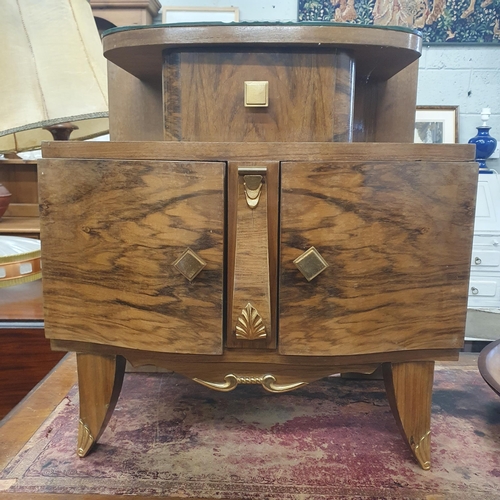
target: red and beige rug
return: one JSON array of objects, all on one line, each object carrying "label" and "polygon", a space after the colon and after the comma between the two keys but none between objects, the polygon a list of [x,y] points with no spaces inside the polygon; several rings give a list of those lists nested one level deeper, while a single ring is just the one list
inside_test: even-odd
[{"label": "red and beige rug", "polygon": [[241,386],[231,393],[214,392],[183,377],[167,373],[127,374],[117,408],[95,451],[84,460],[76,457],[77,409],[77,392],[75,387],[19,454],[0,474],[0,491],[14,492],[119,494],[257,500],[364,499],[418,499],[489,500],[500,499],[500,401],[474,369],[442,369],[436,371],[433,401],[432,439],[432,470],[423,472],[413,460],[399,433],[387,402],[382,382],[375,380],[355,380],[331,377],[289,393],[273,395],[256,386]]}]

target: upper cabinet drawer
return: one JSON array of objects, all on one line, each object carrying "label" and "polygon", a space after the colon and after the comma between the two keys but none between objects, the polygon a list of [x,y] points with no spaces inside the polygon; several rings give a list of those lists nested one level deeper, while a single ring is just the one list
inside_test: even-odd
[{"label": "upper cabinet drawer", "polygon": [[292,52],[285,50],[238,51],[234,49],[213,51],[187,51],[171,50],[164,53],[163,81],[165,112],[165,140],[234,142],[241,141],[293,142],[302,141],[349,142],[352,138],[352,111],[354,95],[354,63],[350,56],[340,50],[331,48],[315,52],[305,50]]},{"label": "upper cabinet drawer", "polygon": [[45,307],[45,328],[48,338],[100,343],[150,351],[206,354],[220,354],[222,350],[224,191],[225,163],[98,160],[41,160],[39,164],[43,276]]},{"label": "upper cabinet drawer", "polygon": [[451,348],[459,346],[464,327],[474,211],[475,184],[477,173],[471,164],[453,163],[437,165],[423,161],[412,163],[282,163],[281,233],[281,264],[279,345],[281,354],[298,355],[342,355],[428,348]]}]

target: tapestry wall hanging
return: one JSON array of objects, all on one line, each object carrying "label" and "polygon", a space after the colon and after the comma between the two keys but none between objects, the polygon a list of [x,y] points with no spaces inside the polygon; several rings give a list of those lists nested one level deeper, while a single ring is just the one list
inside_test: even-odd
[{"label": "tapestry wall hanging", "polygon": [[424,43],[500,43],[500,0],[299,0],[298,7],[298,22],[326,21],[379,26],[399,26],[417,29],[422,32]]}]

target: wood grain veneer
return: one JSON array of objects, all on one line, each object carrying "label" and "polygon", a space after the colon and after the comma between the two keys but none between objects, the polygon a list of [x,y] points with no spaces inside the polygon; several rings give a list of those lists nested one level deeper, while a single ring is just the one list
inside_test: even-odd
[{"label": "wood grain veneer", "polygon": [[414,129],[416,102],[416,92],[418,77],[418,61],[416,61],[388,80],[377,82],[360,78],[356,79],[353,121],[353,142],[414,143]]},{"label": "wood grain veneer", "polygon": [[[354,97],[354,62],[348,55],[334,49],[329,52],[312,52],[240,51],[236,48],[232,50],[175,52],[166,54],[164,68],[165,136],[166,140],[203,141],[279,141],[283,142],[324,141],[350,142],[352,138],[352,115],[351,110]],[[269,107],[249,108],[244,106],[244,81],[267,81],[269,85]]]},{"label": "wood grain veneer", "polygon": [[[125,372],[126,360],[120,356],[112,356],[77,353],[78,386],[79,394],[79,415],[78,448],[77,452],[80,457],[87,455],[97,442],[110,419],[116,405],[121,389]],[[101,382],[98,384],[94,383],[97,378]]]},{"label": "wood grain veneer", "polygon": [[[106,364],[108,382],[120,355],[136,365],[151,364],[182,373],[212,387],[227,391],[239,383],[257,383],[272,391],[287,390],[332,373],[355,371],[369,373],[384,363],[387,393],[394,399],[393,412],[414,455],[423,468],[428,468],[430,400],[434,360],[456,358],[463,339],[477,169],[473,146],[412,144],[420,36],[411,30],[353,26],[257,23],[215,26],[189,25],[117,30],[104,38],[105,56],[111,61],[112,139],[134,139],[134,129],[140,142],[45,145],[43,154],[54,159],[42,164],[41,197],[46,294],[47,332],[53,348],[73,350],[87,354],[82,382],[88,384],[89,374]],[[266,340],[246,341],[234,338],[234,326],[247,300],[257,308],[271,334]],[[187,245],[209,264],[191,284],[172,275],[171,263]],[[249,212],[239,168],[264,166],[261,207]],[[99,434],[116,399],[108,384],[95,383],[82,406],[98,402],[103,410],[91,433]],[[308,283],[292,262],[314,245],[330,266]],[[244,80],[269,82],[269,108],[244,108]],[[160,114],[164,113],[163,130],[160,138]],[[122,80],[126,95],[119,96]]]},{"label": "wood grain veneer", "polygon": [[123,142],[103,143],[95,142],[43,143],[41,148],[45,158],[122,159],[159,160],[167,158],[171,161],[199,160],[204,161],[236,160],[267,161],[275,159],[281,161],[348,161],[413,161],[418,162],[426,160],[434,161],[438,158],[442,161],[474,161],[475,145],[435,144],[413,144],[387,143],[375,148],[373,143],[339,143],[319,142],[285,143],[267,142],[256,144],[250,143],[216,142],[209,143],[164,141],[162,142]]},{"label": "wood grain veneer", "polygon": [[[224,169],[221,163],[181,163],[118,161],[114,162],[49,160],[41,160],[40,193],[43,244],[42,248],[46,335],[50,338],[71,339],[171,352],[206,353],[216,354],[221,352],[223,266],[224,200]],[[189,247],[208,263],[206,267],[191,283],[171,265]]]},{"label": "wood grain veneer", "polygon": [[154,27],[137,28],[132,30],[118,30],[109,33],[103,38],[104,52],[106,58],[141,80],[146,81],[161,81],[162,51],[174,48],[188,49],[206,46],[231,47],[238,45],[255,48],[268,47],[334,47],[348,49],[357,61],[357,75],[377,80],[387,80],[418,58],[421,50],[422,40],[417,32],[409,30],[389,30],[378,27],[368,27],[348,25],[330,25],[284,24],[278,25],[253,23],[249,24],[214,26],[177,26],[161,29]]},{"label": "wood grain veneer", "polygon": [[[281,264],[279,348],[281,354],[324,355],[341,355],[428,348],[462,347],[465,319],[477,170],[473,163],[390,162],[336,163],[286,163],[282,163],[281,227]],[[312,245],[318,250],[330,266],[311,282],[307,282],[292,262]]]},{"label": "wood grain veneer", "polygon": [[162,105],[162,81],[144,82],[119,67],[108,61],[109,112],[110,128],[110,140],[117,141],[163,140],[164,121]]},{"label": "wood grain veneer", "polygon": [[410,351],[384,352],[371,354],[336,356],[316,356],[312,357],[299,355],[282,355],[274,351],[258,349],[225,349],[221,355],[208,355],[161,353],[152,351],[136,350],[107,345],[95,344],[84,342],[60,340],[51,340],[51,346],[54,350],[83,352],[87,353],[112,355],[118,353],[137,366],[150,364],[172,369],[172,365],[184,365],[201,363],[205,365],[216,364],[245,364],[256,363],[256,358],[261,366],[270,370],[279,365],[286,365],[299,367],[318,366],[329,367],[330,373],[335,373],[335,368],[353,365],[370,365],[388,362],[431,361],[431,360],[452,361],[457,360],[459,356],[459,349],[425,349]]},{"label": "wood grain veneer", "polygon": [[420,465],[425,470],[430,469],[431,459],[431,434],[430,429],[433,379],[434,373],[434,361],[413,363],[387,363],[383,365],[383,372],[387,395],[394,415],[401,432]]},{"label": "wood grain veneer", "polygon": [[[275,348],[277,341],[277,286],[278,264],[277,260],[278,244],[279,184],[279,162],[228,162],[228,229],[227,272],[227,322],[226,343],[227,347],[262,348]],[[244,341],[235,337],[235,326],[242,310],[249,301],[259,311],[265,322],[268,334],[265,340]],[[246,204],[243,186],[243,174],[250,173],[254,168],[265,169],[263,176],[263,190],[259,204],[255,210],[251,210]]]}]

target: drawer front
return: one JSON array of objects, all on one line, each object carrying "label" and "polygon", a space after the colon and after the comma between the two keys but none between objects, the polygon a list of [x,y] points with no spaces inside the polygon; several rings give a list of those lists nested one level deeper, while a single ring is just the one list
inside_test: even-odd
[{"label": "drawer front", "polygon": [[489,174],[479,174],[477,193],[475,221],[475,231],[478,232],[482,231],[492,233],[497,233],[500,219],[500,204],[498,198],[498,193],[500,190],[500,185],[497,173],[496,172]]},{"label": "drawer front", "polygon": [[[217,52],[203,51],[172,51],[165,54],[164,72],[165,140],[232,142],[267,141],[273,142],[334,141],[349,142],[352,138],[352,110],[354,82],[354,67],[350,55],[334,50],[319,53],[279,51],[238,52],[235,48]],[[245,82],[257,82],[268,87],[267,105],[245,106]]]},{"label": "drawer front", "polygon": [[468,307],[500,307],[500,276],[494,276],[482,277],[472,274],[470,279],[469,292]]},{"label": "drawer front", "polygon": [[494,268],[500,266],[500,251],[479,249],[476,247],[474,247],[472,252],[471,265],[474,270],[477,270],[481,268]]},{"label": "drawer front", "polygon": [[497,292],[497,288],[498,284],[496,280],[487,280],[473,279],[470,281],[469,292],[469,297],[492,297],[496,296]]},{"label": "drawer front", "polygon": [[[336,164],[282,163],[281,236],[281,263],[279,345],[281,354],[342,355],[421,349],[460,347],[463,340],[467,300],[474,211],[475,184],[478,176],[473,164],[393,163]],[[306,262],[311,278],[309,282],[297,267]],[[308,255],[312,246],[321,256]]]},{"label": "drawer front", "polygon": [[[156,162],[151,161],[44,160],[39,164],[43,275],[46,336],[52,339],[90,342],[151,351],[208,354],[220,354],[222,350],[224,195],[225,164],[221,163]],[[202,267],[201,273],[192,277]]]},{"label": "drawer front", "polygon": [[[492,236],[486,235],[487,236],[479,235],[475,235],[473,239],[473,247],[489,247],[488,249],[494,250],[496,249],[500,251],[500,234]],[[480,248],[483,250],[486,248]]]}]

